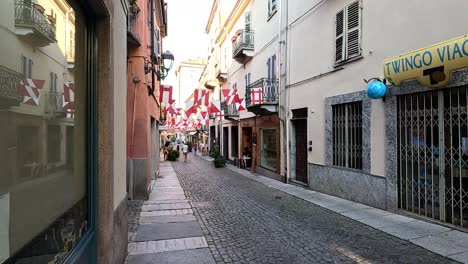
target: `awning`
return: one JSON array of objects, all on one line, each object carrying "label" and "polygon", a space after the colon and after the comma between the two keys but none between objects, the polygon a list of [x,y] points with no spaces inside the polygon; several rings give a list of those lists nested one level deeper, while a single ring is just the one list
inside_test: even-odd
[{"label": "awning", "polygon": [[194,132],[190,132],[189,135],[193,136],[194,135],[198,132],[195,131]]}]

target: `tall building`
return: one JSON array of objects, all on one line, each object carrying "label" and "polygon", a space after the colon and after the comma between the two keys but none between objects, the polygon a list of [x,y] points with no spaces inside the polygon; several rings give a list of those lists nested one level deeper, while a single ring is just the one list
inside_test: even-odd
[{"label": "tall building", "polygon": [[[244,149],[248,149],[253,153],[248,165],[253,167],[255,171],[276,179],[281,180],[280,169],[280,141],[279,102],[277,68],[277,56],[278,46],[275,40],[278,34],[278,17],[275,10],[264,8],[268,2],[262,1],[220,1],[214,1],[206,29],[212,41],[210,48],[211,53],[203,80],[205,87],[214,89],[214,96],[222,100],[222,107],[224,111],[225,121],[210,121],[210,145],[219,144],[221,148],[221,153],[229,161],[238,163]],[[237,89],[239,96],[244,99],[247,110],[238,112],[234,105],[227,105],[220,89]]]},{"label": "tall building", "polygon": [[126,36],[126,21],[125,6],[105,4],[100,1],[52,0],[9,0],[0,2],[0,121],[2,125],[0,139],[0,263],[117,263],[123,263],[127,246],[127,221],[126,214],[127,198],[125,188],[125,148],[113,142],[125,142],[125,122],[120,120],[126,113],[125,93],[126,51],[125,43],[118,42]]},{"label": "tall building", "polygon": [[127,155],[127,189],[131,199],[143,199],[148,197],[150,191],[151,181],[158,174],[160,146],[159,141],[159,124],[161,113],[159,97],[159,89],[160,81],[166,73],[162,66],[163,61],[162,42],[167,33],[167,4],[162,0],[146,1],[145,0],[129,1],[128,30],[127,39],[128,58],[127,67]]}]

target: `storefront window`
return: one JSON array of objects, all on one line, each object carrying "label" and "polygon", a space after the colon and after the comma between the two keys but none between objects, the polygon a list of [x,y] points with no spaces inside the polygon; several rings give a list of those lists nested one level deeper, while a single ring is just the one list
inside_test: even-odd
[{"label": "storefront window", "polygon": [[80,9],[67,4],[61,0],[13,0],[0,2],[0,120],[1,124],[0,137],[0,263],[61,263],[88,230],[87,177],[87,101],[85,41],[85,21]]},{"label": "storefront window", "polygon": [[276,129],[261,129],[261,135],[260,158],[260,164],[261,166],[271,170],[276,171],[276,158],[277,154],[276,149]]}]

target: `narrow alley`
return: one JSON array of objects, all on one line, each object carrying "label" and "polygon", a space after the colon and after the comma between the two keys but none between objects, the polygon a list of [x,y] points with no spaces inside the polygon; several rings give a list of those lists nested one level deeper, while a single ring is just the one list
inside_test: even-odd
[{"label": "narrow alley", "polygon": [[[208,248],[216,263],[456,263],[407,241],[400,239],[348,218],[248,178],[227,168],[215,168],[212,163],[190,152],[188,162],[179,161],[162,163],[162,178],[158,178],[149,201],[144,202],[138,231],[129,247],[129,264],[136,263],[213,263],[205,252],[195,252]],[[177,229],[168,228],[159,232],[154,232],[159,224],[149,223],[163,220],[164,216],[180,223]],[[190,239],[200,239],[198,249],[189,249],[183,244],[167,249],[174,240],[180,241]],[[182,215],[168,216],[163,215],[175,214],[175,204]],[[172,202],[171,206],[161,207],[166,202]],[[155,242],[141,243],[152,238]],[[179,181],[182,188],[176,190]],[[202,233],[196,232],[199,225]],[[173,192],[166,193],[171,187]],[[205,257],[200,261],[201,256]]]}]

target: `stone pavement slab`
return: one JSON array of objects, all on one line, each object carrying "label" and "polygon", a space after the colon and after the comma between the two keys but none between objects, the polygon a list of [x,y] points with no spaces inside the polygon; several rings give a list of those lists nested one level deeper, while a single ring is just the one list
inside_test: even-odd
[{"label": "stone pavement slab", "polygon": [[193,249],[202,248],[208,247],[207,240],[203,237],[190,237],[186,238],[171,239],[154,241],[133,242],[128,244],[128,255],[137,255],[144,254],[165,252],[172,251]]},{"label": "stone pavement slab", "polygon": [[145,216],[157,216],[182,215],[193,214],[193,210],[191,209],[179,209],[175,210],[167,210],[157,211],[141,212],[141,213],[140,217]]},{"label": "stone pavement slab", "polygon": [[142,211],[151,211],[168,210],[185,209],[189,209],[191,208],[190,204],[186,203],[171,203],[169,204],[143,204],[142,209]]},{"label": "stone pavement slab", "polygon": [[138,228],[136,237],[134,241],[144,241],[159,240],[179,238],[190,237],[202,236],[203,234],[198,222],[182,222],[178,223],[167,223],[145,224],[141,224]]},{"label": "stone pavement slab", "polygon": [[164,216],[140,216],[140,220],[139,218],[140,223],[168,223],[183,222],[187,222],[196,221],[196,217],[190,214],[185,214],[187,215]]},{"label": "stone pavement slab", "polygon": [[197,249],[178,251],[167,252],[150,254],[139,255],[135,255],[129,256],[128,261],[129,264],[185,264],[216,264],[209,250],[205,248],[203,249]]}]

